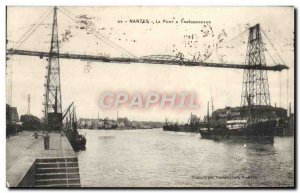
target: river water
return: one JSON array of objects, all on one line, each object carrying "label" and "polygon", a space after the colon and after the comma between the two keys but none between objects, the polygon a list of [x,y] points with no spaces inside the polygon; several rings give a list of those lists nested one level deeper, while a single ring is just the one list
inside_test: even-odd
[{"label": "river water", "polygon": [[190,133],[168,132],[161,129],[152,129],[150,130],[124,130],[120,131],[94,130],[80,130],[81,133],[86,133],[87,142],[86,146],[86,150],[78,153],[81,179],[81,183],[83,187],[225,187],[248,187],[275,186],[285,187],[294,185],[294,141],[293,137],[276,137],[273,145],[244,143],[229,141],[216,141],[201,139],[199,133]]}]

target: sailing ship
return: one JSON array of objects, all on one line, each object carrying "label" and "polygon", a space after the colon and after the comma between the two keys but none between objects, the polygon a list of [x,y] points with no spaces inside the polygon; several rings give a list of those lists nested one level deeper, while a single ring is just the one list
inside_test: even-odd
[{"label": "sailing ship", "polygon": [[[79,134],[78,129],[78,125],[76,113],[74,103],[72,103],[68,108],[65,114],[64,113],[64,117],[66,117],[65,127],[66,133],[66,135],[74,151],[85,150],[86,148],[86,139],[85,135],[81,134]],[[73,108],[71,108],[72,106]],[[70,110],[72,109],[72,111]]]}]

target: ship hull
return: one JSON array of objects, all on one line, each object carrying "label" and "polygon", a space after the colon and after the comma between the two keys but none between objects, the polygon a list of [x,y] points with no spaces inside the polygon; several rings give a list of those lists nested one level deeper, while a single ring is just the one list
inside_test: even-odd
[{"label": "ship hull", "polygon": [[193,125],[165,125],[164,127],[163,125],[163,130],[166,131],[181,132],[198,132],[199,128],[195,125],[191,126]]},{"label": "ship hull", "polygon": [[201,138],[207,139],[220,140],[225,139],[246,140],[250,142],[258,142],[273,143],[274,141],[274,135],[277,122],[274,120],[268,120],[270,121],[261,122],[250,124],[249,124],[245,127],[238,129],[233,129],[231,130],[224,127],[222,128],[215,128],[204,130],[200,129],[199,131],[201,135]]}]

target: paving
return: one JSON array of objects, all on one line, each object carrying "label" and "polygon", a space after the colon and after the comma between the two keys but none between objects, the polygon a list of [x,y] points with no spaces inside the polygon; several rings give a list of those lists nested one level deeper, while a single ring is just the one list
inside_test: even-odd
[{"label": "paving", "polygon": [[24,131],[16,135],[11,137],[7,139],[6,144],[6,167],[7,187],[16,187],[25,175],[32,165],[36,159],[55,158],[62,158],[77,157],[76,153],[73,150],[66,136],[62,136],[58,133],[50,133],[50,139],[49,150],[44,150],[44,141],[41,135],[36,140],[32,132]]}]

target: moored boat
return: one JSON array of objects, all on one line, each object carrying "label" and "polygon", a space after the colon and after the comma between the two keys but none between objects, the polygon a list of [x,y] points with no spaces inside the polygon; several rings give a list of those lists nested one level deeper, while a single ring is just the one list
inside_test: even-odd
[{"label": "moored boat", "polygon": [[217,140],[226,139],[239,139],[246,140],[250,142],[274,143],[274,132],[276,127],[277,121],[275,120],[269,120],[252,123],[250,123],[246,120],[230,120],[226,122],[226,126],[213,128],[215,127],[202,128],[200,129],[199,130],[202,138],[209,139]]},{"label": "moored boat", "polygon": [[170,123],[166,120],[166,122],[164,126],[163,125],[163,130],[166,131],[184,132],[198,132],[199,127],[199,123],[200,119],[195,115],[191,114],[191,115],[187,123],[186,124]]}]

